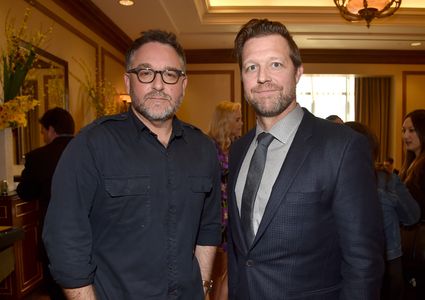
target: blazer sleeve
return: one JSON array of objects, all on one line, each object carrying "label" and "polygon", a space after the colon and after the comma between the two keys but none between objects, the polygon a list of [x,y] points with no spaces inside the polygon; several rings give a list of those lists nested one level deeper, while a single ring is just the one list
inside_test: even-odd
[{"label": "blazer sleeve", "polygon": [[342,261],[341,270],[342,280],[341,299],[353,299],[372,300],[379,299],[380,290],[384,267],[384,243],[383,218],[378,199],[375,173],[367,140],[361,135],[353,134],[343,151],[341,158],[340,166],[334,193],[333,209],[342,253]]}]

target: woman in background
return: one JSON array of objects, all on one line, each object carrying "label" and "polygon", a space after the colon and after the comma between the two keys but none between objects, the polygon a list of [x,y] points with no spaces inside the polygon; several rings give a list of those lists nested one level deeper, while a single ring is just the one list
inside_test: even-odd
[{"label": "woman in background", "polygon": [[421,209],[421,222],[417,225],[413,227],[403,229],[403,246],[405,265],[409,275],[408,280],[415,288],[417,299],[425,299],[425,109],[418,109],[407,114],[404,120],[402,130],[402,135],[406,150],[405,159],[404,163],[400,172],[400,177],[404,182],[412,195],[418,203]]},{"label": "woman in background", "polygon": [[215,143],[221,167],[221,192],[222,224],[222,242],[217,252],[212,274],[213,286],[210,296],[210,300],[228,300],[227,272],[227,256],[226,252],[228,212],[227,207],[227,186],[228,164],[228,154],[231,143],[241,135],[242,126],[241,105],[238,103],[227,101],[221,101],[216,107],[212,119],[210,127],[209,135]]},{"label": "woman in background", "polygon": [[[402,261],[402,254],[401,243],[400,224],[407,225],[412,225],[418,222],[420,215],[420,209],[417,203],[399,177],[394,173],[390,172],[382,166],[376,166],[376,171],[378,195],[383,215],[384,232],[386,249],[385,254],[386,263],[383,283],[381,300],[403,300],[404,284]],[[366,126],[358,122],[346,122],[345,125],[366,136],[369,142],[372,156],[375,162],[379,152],[379,143],[375,134]]]}]

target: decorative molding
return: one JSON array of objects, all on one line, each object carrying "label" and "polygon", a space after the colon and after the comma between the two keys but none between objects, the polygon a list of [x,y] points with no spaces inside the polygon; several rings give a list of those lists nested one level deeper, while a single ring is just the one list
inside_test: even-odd
[{"label": "decorative molding", "polygon": [[[93,40],[87,36],[53,12],[43,5],[37,0],[24,0],[39,11],[69,31],[94,48],[95,62],[95,69],[98,70],[99,68],[99,45]],[[72,15],[72,12],[68,11],[62,4],[64,3],[71,6],[75,5],[75,2],[81,2],[79,1],[69,1],[69,2],[58,0],[53,0],[54,2],[70,14]],[[77,19],[85,25],[89,26],[85,20],[81,21],[81,16],[77,14],[72,16],[76,17],[80,17]],[[95,75],[97,83],[100,79],[100,74],[96,70]],[[66,73],[66,77],[68,77],[68,65],[67,63],[65,69]],[[65,81],[68,85],[68,78],[65,78]],[[69,103],[69,99],[66,99],[66,102]],[[97,33],[97,30],[92,30],[96,33]],[[69,89],[69,87],[67,86],[64,88]],[[114,43],[111,45],[115,47]],[[90,12],[95,13],[93,10]],[[92,3],[91,6],[95,6]],[[41,48],[40,50],[44,52]],[[66,108],[69,109],[69,107]]]},{"label": "decorative molding", "polygon": [[407,106],[407,76],[412,75],[420,76],[421,75],[425,76],[425,71],[403,71],[402,74],[402,113],[401,120],[403,120],[405,115],[407,114],[406,108]]},{"label": "decorative molding", "polygon": [[213,75],[217,74],[224,75],[230,75],[230,86],[231,90],[230,91],[231,97],[230,101],[234,102],[235,100],[235,72],[232,70],[189,70],[185,73],[188,75]]},{"label": "decorative molding", "polygon": [[413,50],[409,51],[405,50],[358,50],[352,49],[348,50],[334,49],[300,49],[303,63],[347,63],[370,64],[425,64],[425,51],[417,50]]},{"label": "decorative molding", "polygon": [[105,80],[105,58],[108,57],[112,59],[125,67],[125,61],[120,58],[119,58],[110,52],[106,49],[102,47],[101,47],[100,53],[101,52],[100,64],[101,66],[101,80]]},{"label": "decorative molding", "polygon": [[[316,49],[302,49],[300,50],[303,63],[347,63],[370,64],[425,64],[425,51],[415,50],[410,51],[392,50],[362,50]],[[233,49],[200,49],[198,50],[190,49],[185,51],[186,53],[187,63],[191,64],[212,63],[237,63],[237,62],[233,55]]]},{"label": "decorative molding", "polygon": [[[32,6],[45,15],[57,23],[89,44],[95,48],[97,48],[97,43],[82,33],[74,27],[68,23],[56,14],[40,3],[36,0],[24,0],[27,2]],[[52,0],[56,2],[58,0]]]},{"label": "decorative molding", "polygon": [[33,212],[38,210],[38,201],[30,201],[26,202],[22,202],[15,205],[15,210],[14,208],[16,218],[22,217],[29,214],[33,213]]},{"label": "decorative molding", "polygon": [[1,206],[0,207],[0,219],[8,219],[7,208],[7,206],[3,205]]},{"label": "decorative molding", "polygon": [[[425,51],[419,50],[403,51],[405,50],[366,50],[362,49],[358,50],[354,49],[347,50],[335,49],[301,49],[301,55],[304,63],[354,63],[377,64],[425,64]],[[82,0],[52,0],[58,5],[77,19],[109,43],[118,50],[124,54],[130,46],[132,42],[131,38],[124,32],[94,4],[90,1]],[[187,62],[190,64],[211,63],[237,63],[232,54],[233,49],[186,49]],[[25,0],[30,3],[37,2],[36,0]]]},{"label": "decorative molding", "polygon": [[81,22],[83,24],[89,28],[103,39],[109,43],[120,52],[125,53],[132,43],[132,39],[124,32],[101,10],[91,1],[83,0],[52,0],[59,6]]}]

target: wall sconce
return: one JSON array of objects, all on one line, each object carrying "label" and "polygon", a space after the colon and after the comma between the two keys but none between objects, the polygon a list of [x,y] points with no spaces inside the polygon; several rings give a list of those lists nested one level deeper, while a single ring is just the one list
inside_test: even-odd
[{"label": "wall sconce", "polygon": [[131,103],[131,99],[130,95],[126,94],[120,94],[119,97],[120,101],[121,101],[127,104]]},{"label": "wall sconce", "polygon": [[347,20],[351,22],[356,21],[365,20],[369,29],[371,21],[375,18],[382,18],[391,16],[399,9],[402,0],[334,0],[335,4],[339,10],[342,17]]}]

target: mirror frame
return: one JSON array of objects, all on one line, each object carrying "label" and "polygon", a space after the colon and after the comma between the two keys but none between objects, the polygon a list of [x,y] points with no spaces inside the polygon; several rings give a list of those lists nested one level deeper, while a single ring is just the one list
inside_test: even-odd
[{"label": "mirror frame", "polygon": [[[24,155],[30,151],[42,146],[42,141],[39,140],[40,130],[38,122],[41,117],[39,114],[39,109],[37,106],[36,109],[27,113],[28,126],[24,127],[16,128],[13,131],[15,154],[15,163],[19,165],[24,163]],[[41,60],[47,64],[56,65],[63,69],[63,108],[69,111],[69,81],[68,62],[40,48],[31,45],[27,42],[21,40],[21,46],[27,49],[31,47],[33,48],[37,56],[34,65],[36,65],[38,60]],[[38,95],[38,91],[34,92],[35,98],[40,101],[40,106],[44,105],[42,111],[49,109],[49,103],[48,90],[45,83],[42,88],[44,89],[44,96],[41,100]],[[31,82],[31,79],[26,78],[24,82]],[[37,124],[36,128],[32,128],[31,124]],[[37,70],[37,66],[33,66],[32,70]]]}]

